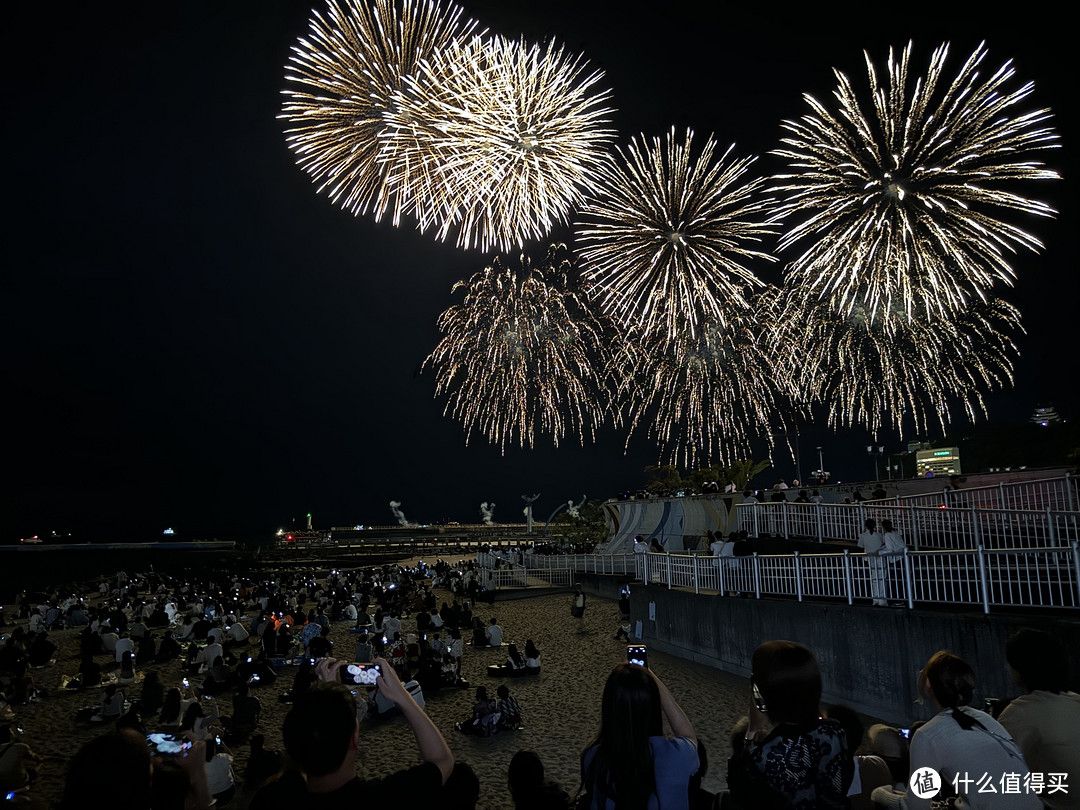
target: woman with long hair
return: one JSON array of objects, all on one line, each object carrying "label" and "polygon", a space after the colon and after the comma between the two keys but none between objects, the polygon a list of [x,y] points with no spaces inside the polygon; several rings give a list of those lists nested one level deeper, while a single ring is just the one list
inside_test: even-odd
[{"label": "woman with long hair", "polygon": [[[692,725],[663,683],[648,668],[621,662],[610,673],[603,692],[600,730],[595,740],[582,754],[582,791],[590,797],[588,805],[592,810],[688,810],[688,782],[699,766],[696,735]],[[663,735],[662,717],[666,718],[675,737],[669,739]]]}]

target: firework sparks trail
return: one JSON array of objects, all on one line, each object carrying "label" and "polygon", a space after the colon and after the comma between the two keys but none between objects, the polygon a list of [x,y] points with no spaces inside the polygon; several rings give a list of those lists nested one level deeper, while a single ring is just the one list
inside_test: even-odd
[{"label": "firework sparks trail", "polygon": [[751,455],[750,441],[756,437],[769,435],[784,424],[790,406],[786,398],[787,387],[779,380],[777,370],[768,363],[769,349],[765,342],[774,330],[769,323],[775,291],[772,287],[757,294],[753,307],[729,317],[725,324],[715,319],[679,330],[673,340],[655,331],[640,344],[628,340],[619,358],[620,378],[627,381],[620,397],[628,407],[630,429],[627,446],[637,428],[646,423],[648,436],[659,444],[662,460],[681,464],[688,469],[700,464],[729,463]]},{"label": "firework sparks trail", "polygon": [[614,132],[606,126],[612,110],[604,106],[610,91],[595,89],[603,73],[588,73],[587,62],[550,42],[546,48],[500,37],[488,39],[475,37],[462,44],[444,49],[425,61],[395,97],[395,114],[389,115],[380,157],[390,168],[394,184],[408,189],[407,211],[416,218],[422,231],[432,228],[443,241],[455,231],[458,246],[510,250],[530,239],[544,239],[555,225],[565,222],[568,214],[592,185],[607,162]]},{"label": "firework sparks trail", "polygon": [[592,315],[588,305],[569,283],[570,262],[556,259],[561,246],[551,246],[543,268],[536,268],[522,255],[520,271],[504,268],[498,258],[467,282],[457,282],[452,290],[465,289],[465,299],[442,314],[437,324],[442,336],[434,351],[424,360],[424,368],[431,367],[436,375],[436,395],[448,397],[444,412],[463,424],[467,442],[475,431],[505,451],[508,443],[533,448],[537,432],[552,436],[555,446],[570,432],[582,442],[587,433],[591,440],[607,412],[611,396],[607,379],[610,360],[602,322]]},{"label": "firework sparks trail", "polygon": [[867,113],[847,75],[835,70],[838,83],[832,106],[804,95],[813,112],[782,124],[787,133],[777,154],[787,159],[792,173],[779,175],[772,190],[783,196],[777,215],[793,223],[781,237],[780,250],[802,243],[809,246],[788,267],[785,283],[800,285],[844,316],[863,311],[870,320],[886,319],[888,329],[897,321],[948,316],[973,299],[983,299],[996,282],[1011,284],[1014,276],[1009,257],[1021,247],[1037,251],[1043,246],[1035,236],[998,217],[1001,210],[1048,217],[1056,213],[1049,205],[1017,194],[1012,189],[1023,181],[1053,179],[1060,175],[1031,158],[1031,153],[1059,146],[1047,109],[1024,113],[1018,110],[1034,89],[1031,83],[1009,90],[1014,71],[1010,61],[985,78],[978,71],[988,52],[980,44],[949,83],[943,76],[949,46],[935,49],[926,76],[910,80],[911,43],[899,54],[890,50],[884,83],[869,56],[865,53],[872,103]]},{"label": "firework sparks trail", "polygon": [[893,319],[891,329],[858,307],[846,318],[837,314],[828,303],[806,299],[805,291],[797,287],[785,290],[781,316],[775,318],[776,330],[770,342],[777,347],[800,346],[800,352],[778,351],[772,361],[779,372],[778,377],[791,385],[791,396],[825,406],[831,427],[866,427],[874,436],[886,425],[902,434],[908,426],[923,434],[935,426],[943,430],[955,418],[958,405],[969,420],[986,415],[982,392],[1011,385],[1013,365],[1018,354],[1011,335],[1023,333],[1018,309],[999,299],[973,303],[967,310],[934,321]]},{"label": "firework sparks trail", "polygon": [[774,259],[756,247],[764,236],[775,232],[769,227],[768,200],[757,199],[765,180],[745,178],[755,158],[732,159],[732,146],[717,157],[717,143],[709,136],[695,160],[692,131],[680,142],[673,128],[664,139],[632,141],[626,149],[618,148],[619,160],[605,174],[597,193],[585,200],[576,229],[586,277],[594,286],[593,294],[610,318],[649,334],[662,330],[669,341],[687,343],[711,320],[725,326],[732,313],[747,309],[749,290],[762,284],[744,262],[748,259]]},{"label": "firework sparks trail", "polygon": [[335,203],[357,215],[373,212],[377,221],[389,210],[395,225],[399,223],[402,201],[400,188],[393,188],[387,179],[393,169],[398,183],[408,185],[407,171],[376,159],[386,126],[385,118],[394,112],[393,95],[402,88],[405,78],[414,72],[418,62],[474,34],[476,23],[462,19],[462,9],[452,5],[444,8],[433,0],[331,0],[325,16],[314,11],[308,36],[299,40],[286,67],[287,90],[282,117],[288,124],[285,137],[299,164]]}]

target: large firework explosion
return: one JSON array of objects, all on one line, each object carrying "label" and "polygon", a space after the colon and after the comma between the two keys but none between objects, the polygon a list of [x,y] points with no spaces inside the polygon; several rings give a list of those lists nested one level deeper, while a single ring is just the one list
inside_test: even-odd
[{"label": "large firework explosion", "polygon": [[434,229],[440,240],[455,232],[458,246],[508,250],[547,237],[552,228],[563,222],[608,160],[614,132],[608,128],[608,91],[595,88],[603,73],[588,71],[586,62],[549,42],[546,48],[500,37],[485,39],[477,37],[426,59],[396,98],[396,113],[387,119],[389,124],[380,157],[402,175],[396,185],[407,188],[408,210],[418,220],[421,230]]},{"label": "large firework explosion", "polygon": [[510,443],[533,448],[536,433],[550,434],[556,446],[569,432],[583,442],[585,434],[593,439],[611,398],[605,380],[611,363],[603,327],[571,285],[569,260],[558,260],[560,246],[550,247],[543,268],[536,268],[522,255],[520,271],[503,267],[499,258],[467,282],[457,282],[452,290],[465,289],[463,303],[450,307],[439,317],[440,341],[423,366],[435,369],[437,395],[447,395],[445,412],[463,424],[467,442],[475,430],[504,451]]},{"label": "large firework explosion", "polygon": [[[658,443],[662,461],[681,464],[688,469],[701,465],[728,464],[751,455],[750,441],[781,428],[789,405],[775,369],[768,363],[769,351],[764,342],[773,331],[769,323],[773,308],[763,299],[759,305],[731,314],[725,323],[715,319],[679,329],[672,340],[663,332],[654,332],[640,345],[629,341],[623,348],[615,367],[620,368],[623,390],[620,399],[627,403],[630,427],[627,443],[644,422],[649,437]],[[756,297],[764,299],[768,289]]]},{"label": "large firework explosion", "polygon": [[592,293],[609,317],[644,335],[662,334],[673,343],[695,340],[711,321],[722,327],[748,305],[747,294],[760,282],[744,262],[754,258],[772,260],[772,256],[758,248],[763,236],[773,233],[768,224],[768,201],[757,199],[764,180],[745,178],[754,158],[731,159],[732,146],[717,157],[717,144],[710,136],[695,157],[691,130],[680,141],[673,128],[664,139],[632,139],[627,149],[618,148],[620,160],[605,173],[601,186],[582,206],[577,233],[586,277],[593,283]]},{"label": "large firework explosion", "polygon": [[792,173],[780,175],[775,190],[785,196],[777,213],[793,222],[780,241],[781,250],[802,242],[807,247],[787,268],[787,284],[799,284],[844,316],[863,311],[870,320],[887,319],[888,325],[917,318],[947,317],[973,299],[983,299],[998,280],[1009,284],[1015,275],[1008,261],[1017,248],[1041,249],[1039,239],[997,215],[1002,209],[1043,216],[1056,213],[1047,204],[1018,195],[1013,189],[1017,181],[1058,178],[1058,174],[1030,158],[1032,152],[1057,146],[1058,137],[1049,126],[1050,111],[1018,112],[1034,87],[1029,83],[1010,91],[1014,70],[1009,62],[984,79],[977,70],[987,54],[980,44],[950,83],[942,78],[949,47],[943,45],[934,51],[926,77],[909,79],[910,44],[898,55],[890,50],[885,85],[866,54],[872,103],[867,114],[847,76],[838,71],[834,106],[804,95],[813,112],[782,124],[788,134],[777,154],[787,159]]},{"label": "large firework explosion", "polygon": [[397,183],[407,185],[407,171],[377,159],[386,127],[385,118],[395,112],[393,98],[407,76],[414,72],[418,62],[471,35],[477,24],[461,20],[461,10],[455,6],[442,7],[434,0],[330,0],[326,16],[313,12],[310,34],[295,46],[285,71],[289,84],[281,117],[289,123],[285,135],[301,166],[336,203],[357,215],[373,212],[377,221],[390,208],[395,225],[399,220],[402,188],[392,188],[387,179],[391,169],[395,169]]},{"label": "large firework explosion", "polygon": [[875,435],[885,426],[903,435],[908,428],[925,435],[932,428],[945,429],[961,411],[971,420],[985,415],[984,392],[1012,384],[1012,369],[1018,352],[1011,336],[1023,332],[1018,309],[999,299],[976,302],[949,317],[931,320],[873,317],[859,306],[846,316],[839,315],[828,303],[809,299],[799,286],[785,289],[770,340],[775,352],[770,361],[796,401],[821,404],[827,411],[830,427],[864,427]]}]

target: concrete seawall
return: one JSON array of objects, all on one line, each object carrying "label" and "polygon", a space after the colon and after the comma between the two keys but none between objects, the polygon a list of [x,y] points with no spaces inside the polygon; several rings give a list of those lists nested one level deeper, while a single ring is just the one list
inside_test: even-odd
[{"label": "concrete seawall", "polygon": [[1020,627],[1034,627],[1054,634],[1069,652],[1074,676],[1080,674],[1080,621],[1058,617],[1001,615],[966,612],[944,612],[725,597],[638,583],[631,584],[631,623],[641,622],[644,643],[660,651],[715,666],[730,673],[749,676],[752,652],[762,641],[781,638],[801,642],[813,650],[823,671],[826,702],[844,703],[863,713],[905,726],[930,716],[927,709],[915,704],[917,673],[932,653],[945,648],[965,659],[975,670],[978,678],[973,705],[980,709],[985,697],[1015,696],[1021,691],[1012,682],[1004,657],[1004,641]]}]

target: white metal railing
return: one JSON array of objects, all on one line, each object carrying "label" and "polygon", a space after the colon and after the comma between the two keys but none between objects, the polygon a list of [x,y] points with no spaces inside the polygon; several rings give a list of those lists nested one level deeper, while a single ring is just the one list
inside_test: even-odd
[{"label": "white metal railing", "polygon": [[877,520],[889,519],[914,549],[974,549],[981,545],[986,548],[1053,548],[1080,541],[1080,512],[1047,507],[1040,509],[992,508],[972,506],[917,505],[908,500],[901,504],[893,499],[858,504],[768,503],[738,505],[740,524],[750,537],[769,535],[786,538],[807,538],[819,542],[856,541],[868,517]]},{"label": "white metal railing", "polygon": [[641,582],[743,595],[796,597],[799,601],[817,599],[870,600],[876,597],[913,607],[920,603],[978,604],[986,613],[994,606],[1080,609],[1080,552],[1075,541],[1070,546],[1047,549],[986,549],[915,551],[888,557],[849,552],[820,554],[756,555],[741,557],[715,557],[699,555],[653,554],[637,555]]},{"label": "white metal railing", "polygon": [[[811,600],[869,601],[876,598],[913,608],[918,604],[974,605],[989,613],[992,607],[1031,607],[1080,609],[1080,546],[1075,541],[1066,547],[1036,548],[908,551],[901,555],[884,557],[851,552],[730,557],[660,553],[612,555],[604,562],[601,555],[572,555],[544,557],[545,565],[532,570],[527,576],[539,576],[555,584],[573,584],[574,573],[629,574],[646,583],[760,598],[774,596]],[[510,584],[528,569],[503,567],[496,571],[496,582]]]}]

